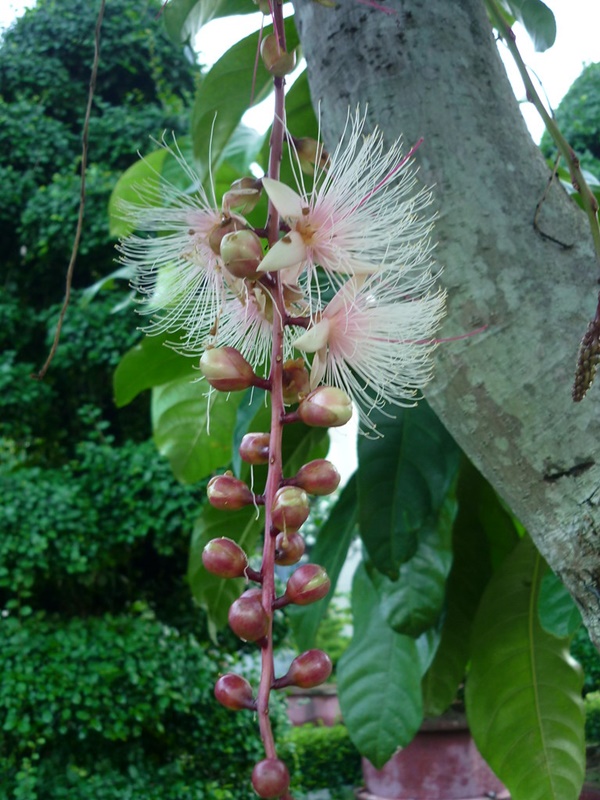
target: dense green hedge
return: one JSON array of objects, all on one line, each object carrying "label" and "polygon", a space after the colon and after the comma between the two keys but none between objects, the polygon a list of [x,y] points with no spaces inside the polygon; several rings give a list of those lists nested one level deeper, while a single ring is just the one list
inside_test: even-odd
[{"label": "dense green hedge", "polygon": [[[0,649],[4,666],[0,674],[0,797],[47,800],[96,798],[157,797],[171,800],[251,797],[247,778],[254,762],[261,757],[262,747],[253,715],[227,711],[214,700],[212,689],[220,667],[224,666],[218,651],[158,621],[148,609],[138,604],[138,612],[66,621],[41,614],[5,616],[0,627]],[[222,795],[212,786],[217,778]],[[276,720],[283,723],[281,709]]]},{"label": "dense green hedge", "polygon": [[362,785],[361,759],[360,754],[350,739],[345,725],[327,727],[307,724],[293,728],[285,738],[293,748],[295,761],[294,777],[292,787],[295,791],[306,792],[322,789],[327,789],[335,793],[344,787]]}]

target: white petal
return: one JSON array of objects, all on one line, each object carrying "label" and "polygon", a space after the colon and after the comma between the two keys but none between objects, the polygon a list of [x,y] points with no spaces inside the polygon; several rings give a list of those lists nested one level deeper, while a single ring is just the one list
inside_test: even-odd
[{"label": "white petal", "polygon": [[269,250],[258,267],[258,272],[272,272],[296,266],[305,260],[306,256],[306,248],[302,236],[296,231],[290,231]]},{"label": "white petal", "polygon": [[263,177],[262,182],[264,188],[280,215],[286,219],[297,219],[301,217],[303,208],[306,204],[299,194],[285,184],[271,178]]},{"label": "white petal", "polygon": [[292,343],[294,347],[304,352],[316,352],[326,346],[329,338],[330,322],[326,319],[322,319],[321,321],[312,326],[303,334]]}]

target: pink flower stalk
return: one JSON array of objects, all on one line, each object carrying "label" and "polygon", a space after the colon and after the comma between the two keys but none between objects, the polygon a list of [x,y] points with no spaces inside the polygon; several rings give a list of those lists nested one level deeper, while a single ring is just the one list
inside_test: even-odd
[{"label": "pink flower stalk", "polygon": [[415,191],[416,180],[398,140],[385,152],[382,133],[378,129],[363,137],[364,119],[357,112],[325,169],[315,167],[314,185],[310,192],[306,191],[301,171],[296,170],[297,192],[276,180],[264,178],[263,185],[273,203],[290,229],[289,233],[273,246],[261,263],[260,270],[264,272],[298,267],[307,272],[310,283],[317,265],[321,267],[338,286],[343,282],[343,276],[380,274],[387,271],[400,272],[408,270],[425,259],[430,250],[429,234],[432,221],[421,218],[420,213],[431,201],[430,191],[424,190]]},{"label": "pink flower stalk", "polygon": [[429,269],[419,271],[413,270],[400,276],[390,272],[368,277],[358,276],[351,278],[343,285],[305,333],[293,342],[296,348],[306,353],[314,353],[311,366],[311,389],[323,382],[341,389],[354,399],[360,410],[362,427],[372,433],[377,433],[369,415],[371,409],[388,403],[398,406],[414,405],[418,392],[431,378],[431,353],[435,345],[432,335],[438,326],[444,311],[445,292],[430,290],[434,279]]}]

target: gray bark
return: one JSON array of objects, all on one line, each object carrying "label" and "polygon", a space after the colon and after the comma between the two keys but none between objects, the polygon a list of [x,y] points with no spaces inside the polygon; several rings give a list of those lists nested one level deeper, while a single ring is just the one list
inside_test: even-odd
[{"label": "gray bark", "polygon": [[598,385],[577,405],[570,399],[579,342],[595,310],[598,273],[586,219],[556,182],[541,210],[540,228],[568,246],[564,247],[542,237],[533,227],[534,211],[548,183],[549,170],[529,135],[507,79],[481,0],[387,0],[393,16],[350,0],[329,9],[309,0],[295,0],[296,14],[314,102],[321,101],[321,118],[326,146],[338,141],[350,106],[369,104],[369,124],[378,124],[390,142],[402,134],[407,147],[423,135],[426,141],[417,154],[422,181],[434,187],[439,216],[435,231],[438,260],[444,269],[442,280],[448,290],[448,310],[441,336],[459,336],[487,324],[485,333],[439,346],[435,355],[435,378],[425,395],[452,435],[529,531],[541,552],[578,602],[593,640],[600,645],[600,482]]}]

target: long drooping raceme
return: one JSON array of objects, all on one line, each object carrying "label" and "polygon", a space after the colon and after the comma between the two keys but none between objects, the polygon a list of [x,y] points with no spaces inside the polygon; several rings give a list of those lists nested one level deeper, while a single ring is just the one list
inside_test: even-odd
[{"label": "long drooping raceme", "polygon": [[[293,64],[286,54],[280,3],[272,2],[275,41],[262,49],[265,63],[275,76],[275,110],[268,175],[261,179],[245,178],[232,185],[219,206],[210,201],[176,146],[170,150],[196,190],[190,195],[167,183],[162,208],[152,195],[124,209],[139,233],[121,242],[122,261],[136,268],[136,285],[143,296],[142,312],[150,317],[146,332],[171,334],[173,347],[200,359],[200,370],[212,390],[229,393],[253,388],[270,396],[271,424],[269,433],[248,433],[240,444],[240,457],[250,465],[268,464],[266,488],[260,495],[229,472],[212,478],[207,487],[208,502],[225,512],[251,505],[264,508],[264,543],[261,569],[250,568],[248,556],[232,538],[211,540],[202,554],[206,570],[224,579],[246,577],[249,587],[229,608],[229,625],[241,639],[255,643],[261,654],[261,678],[254,690],[244,676],[224,674],[214,687],[217,699],[228,708],[257,712],[266,757],[255,766],[251,781],[260,798],[289,797],[289,773],[277,756],[268,714],[270,692],[289,686],[314,687],[329,678],[332,663],[324,652],[312,649],[296,657],[283,677],[274,674],[272,631],[273,611],[289,604],[307,605],[324,597],[331,583],[323,567],[302,562],[305,547],[300,530],[309,515],[309,495],[326,495],[336,490],[340,477],[334,465],[321,459],[307,463],[294,475],[282,474],[282,443],[285,427],[301,422],[309,426],[331,427],[346,424],[357,405],[363,432],[377,434],[369,412],[379,405],[411,405],[430,374],[430,357],[444,304],[443,292],[434,290],[430,238],[431,221],[422,216],[431,196],[418,186],[410,161],[397,141],[385,150],[381,132],[365,133],[365,119],[357,112],[349,117],[344,138],[329,157],[318,143],[295,140],[285,129],[284,74]],[[252,228],[245,216],[264,192],[269,196],[268,220],[265,229]],[[284,137],[289,141],[297,185],[289,187],[278,180]],[[274,565],[297,565],[280,597],[275,594]],[[313,165],[308,189],[299,166],[308,153]]]}]

